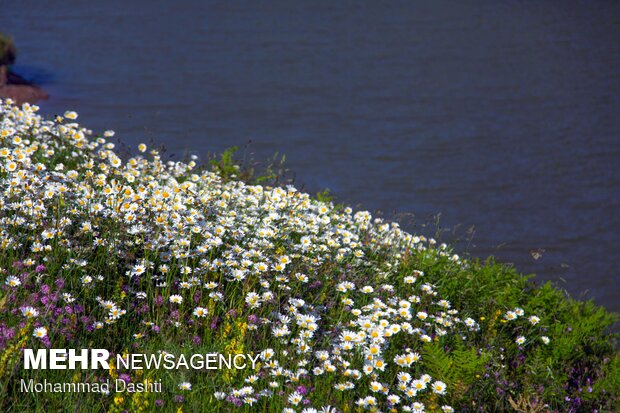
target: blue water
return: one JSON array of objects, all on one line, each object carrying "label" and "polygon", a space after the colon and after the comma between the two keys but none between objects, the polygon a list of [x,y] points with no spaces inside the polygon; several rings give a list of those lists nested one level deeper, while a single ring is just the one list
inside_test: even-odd
[{"label": "blue water", "polygon": [[[461,239],[458,249],[482,257],[493,254],[542,280],[553,280],[578,298],[583,292],[613,310],[620,311],[618,295],[620,223],[620,3],[611,1],[455,2],[300,2],[106,1],[0,1],[0,30],[13,35],[21,52],[15,70],[40,82],[52,97],[40,105],[46,114],[77,110],[81,121],[96,131],[115,129],[120,140],[132,147],[143,141],[166,145],[169,154],[189,152],[202,156],[235,145],[247,147],[257,160],[265,160],[275,152],[285,153],[297,185],[314,192],[328,186],[342,201],[400,219],[412,231],[439,213],[445,240]],[[529,251],[540,248],[547,251],[536,261]],[[411,212],[418,226],[410,227],[411,219]]]}]

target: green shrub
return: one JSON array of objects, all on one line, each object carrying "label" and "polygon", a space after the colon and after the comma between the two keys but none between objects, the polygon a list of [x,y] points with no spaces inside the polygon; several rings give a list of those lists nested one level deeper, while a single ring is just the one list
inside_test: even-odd
[{"label": "green shrub", "polygon": [[17,54],[17,50],[12,39],[8,36],[4,34],[0,33],[0,66],[6,66],[14,64]]}]

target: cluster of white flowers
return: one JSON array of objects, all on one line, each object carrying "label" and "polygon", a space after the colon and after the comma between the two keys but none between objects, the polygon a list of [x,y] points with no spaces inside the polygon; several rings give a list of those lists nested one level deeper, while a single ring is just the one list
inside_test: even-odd
[{"label": "cluster of white flowers", "polygon": [[[525,312],[522,308],[518,307],[506,312],[503,317],[503,322],[511,322],[519,319],[520,318],[525,317]],[[541,321],[539,316],[532,315],[527,318],[529,325],[534,326],[538,325]],[[527,339],[524,335],[520,335],[515,339],[515,343],[521,346],[526,344]],[[547,336],[541,336],[541,341],[545,344],[549,344],[550,340]]]},{"label": "cluster of white flowers", "polygon": [[[291,186],[271,188],[236,181],[226,182],[215,172],[199,171],[195,162],[165,162],[156,150],[123,161],[106,139],[114,133],[90,140],[91,132],[72,121],[78,117],[73,111],[48,122],[36,114],[37,107],[28,105],[19,108],[6,103],[0,106],[0,225],[0,247],[3,251],[28,249],[32,263],[46,261],[47,254],[63,249],[83,258],[102,250],[108,257],[131,257],[127,251],[149,251],[136,257],[125,269],[126,280],[139,280],[116,298],[96,296],[96,307],[80,291],[64,292],[64,300],[71,303],[80,297],[95,330],[109,328],[125,315],[133,300],[152,303],[157,295],[164,296],[171,312],[180,312],[197,321],[215,313],[224,314],[230,302],[260,316],[248,329],[268,337],[253,350],[260,354],[260,372],[249,372],[241,387],[221,389],[214,395],[224,403],[253,405],[261,398],[283,397],[288,405],[285,412],[337,411],[313,399],[310,389],[295,389],[298,383],[328,383],[335,392],[354,393],[353,403],[364,409],[398,408],[403,411],[424,412],[423,395],[440,398],[450,392],[445,383],[424,373],[421,350],[425,344],[451,333],[461,336],[481,329],[473,318],[464,317],[427,282],[423,270],[402,271],[401,263],[409,251],[425,252],[428,259],[444,259],[456,266],[468,265],[442,244],[402,231],[398,225],[349,208],[337,209],[330,203],[319,202]],[[97,285],[110,281],[89,271],[95,266],[86,259],[70,258],[59,270],[66,273],[80,272],[80,288],[101,291]],[[38,318],[39,312],[30,305],[20,309],[24,318]],[[11,274],[4,283],[11,288],[21,288],[21,279]],[[46,337],[48,329],[41,325],[34,330],[35,337]],[[506,313],[506,321],[522,316],[518,309]],[[133,337],[144,339],[149,331],[132,331]],[[144,319],[136,327],[152,326],[155,320]],[[178,388],[189,391],[192,384],[183,381]],[[205,292],[198,302],[192,298],[197,291]],[[329,298],[315,292],[333,291]],[[444,412],[454,411],[449,405],[442,406]],[[141,154],[149,148],[140,144]],[[540,321],[532,315],[530,324]]]}]

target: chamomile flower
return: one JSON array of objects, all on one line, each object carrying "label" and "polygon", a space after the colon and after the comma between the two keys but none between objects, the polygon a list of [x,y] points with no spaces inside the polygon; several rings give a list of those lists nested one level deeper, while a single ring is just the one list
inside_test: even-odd
[{"label": "chamomile flower", "polygon": [[303,398],[303,395],[297,392],[294,392],[290,394],[288,398],[289,403],[294,404],[292,405],[297,405],[302,402]]},{"label": "chamomile flower", "polygon": [[433,392],[437,394],[444,395],[446,392],[446,385],[444,382],[440,381],[436,381],[432,384]]},{"label": "chamomile flower", "polygon": [[78,114],[74,111],[66,111],[64,114],[65,119],[74,120],[78,118]]},{"label": "chamomile flower", "polygon": [[47,336],[48,332],[47,328],[45,327],[39,327],[34,329],[33,336],[41,339]]},{"label": "chamomile flower", "polygon": [[261,299],[259,295],[257,293],[251,292],[246,295],[245,302],[247,303],[250,308],[256,308],[260,307],[261,303]]},{"label": "chamomile flower", "polygon": [[206,317],[208,313],[208,311],[206,308],[202,307],[196,307],[193,311],[193,315],[197,317],[202,318]]},{"label": "chamomile flower", "polygon": [[180,295],[174,294],[169,297],[169,302],[175,304],[181,304],[183,301],[183,297]]},{"label": "chamomile flower", "polygon": [[504,318],[509,321],[515,320],[518,316],[515,311],[509,311],[505,314]]},{"label": "chamomile flower", "polygon": [[36,309],[30,306],[26,306],[21,308],[22,315],[28,318],[33,318],[38,316],[39,315],[39,311]]}]

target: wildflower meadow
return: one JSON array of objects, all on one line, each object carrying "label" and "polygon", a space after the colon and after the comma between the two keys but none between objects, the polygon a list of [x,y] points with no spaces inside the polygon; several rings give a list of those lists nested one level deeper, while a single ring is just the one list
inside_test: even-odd
[{"label": "wildflower meadow", "polygon": [[[110,141],[112,130],[98,135],[78,124],[75,111],[45,119],[34,105],[15,106],[7,99],[0,107],[0,412],[78,411],[83,412],[274,412],[289,413],[342,412],[586,412],[619,411],[620,363],[612,327],[617,317],[591,302],[576,301],[549,283],[537,286],[509,265],[457,255],[451,247],[432,238],[408,233],[397,224],[303,192],[289,185],[278,186],[240,170],[228,156],[208,168],[194,161],[164,161],[160,152],[141,143],[134,154],[121,156]],[[213,354],[246,356],[244,368],[209,368],[203,363],[197,368],[182,363],[170,368],[129,369],[110,358],[109,369],[24,369],[24,349],[108,349],[112,355],[140,354],[169,355],[172,365],[182,356]],[[65,383],[122,381],[125,387],[92,392],[24,391],[22,381]],[[162,391],[136,391],[160,382]]]}]

